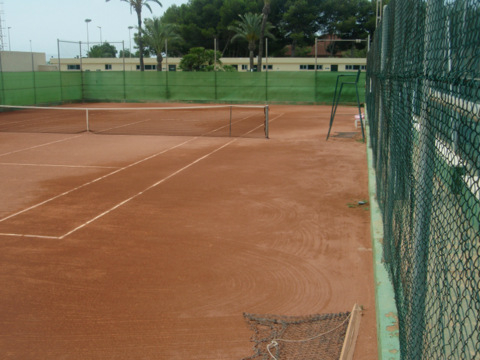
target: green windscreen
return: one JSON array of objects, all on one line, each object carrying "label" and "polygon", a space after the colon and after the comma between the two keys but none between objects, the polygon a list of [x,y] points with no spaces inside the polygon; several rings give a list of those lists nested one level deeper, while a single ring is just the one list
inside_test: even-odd
[{"label": "green windscreen", "polygon": [[[168,101],[193,102],[249,103],[283,103],[330,104],[333,98],[337,76],[342,73],[330,72],[178,72],[135,71],[117,72],[100,71],[93,72],[2,72],[0,79],[0,103],[8,105],[29,105],[81,101],[142,102],[164,102]],[[345,104],[356,104],[355,89],[352,87],[343,89],[341,102]],[[362,99],[364,95],[364,86],[359,86]],[[361,84],[366,80],[362,73]]]}]

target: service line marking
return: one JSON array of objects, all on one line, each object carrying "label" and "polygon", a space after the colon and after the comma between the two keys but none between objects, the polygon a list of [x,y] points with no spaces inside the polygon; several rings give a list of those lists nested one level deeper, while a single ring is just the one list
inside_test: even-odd
[{"label": "service line marking", "polygon": [[[207,154],[202,156],[151,185],[143,190],[119,203],[66,233],[60,236],[51,236],[28,234],[0,233],[0,236],[8,236],[21,237],[40,238],[61,240],[110,213],[134,199],[142,195],[146,192],[158,186],[168,180],[207,158],[230,145],[239,139],[235,138],[213,150]],[[110,173],[88,182],[49,199],[1,219],[0,218],[0,223],[8,219],[38,207],[56,199],[71,193],[86,186],[101,180],[112,175],[165,153],[178,147],[180,147],[194,140],[198,139],[198,137],[194,137],[174,146],[140,160]],[[261,125],[249,131],[244,135],[251,133],[264,125]],[[272,122],[285,114],[282,113],[269,121]]]},{"label": "service line marking", "polygon": [[165,149],[160,152],[154,154],[123,167],[95,179],[87,182],[77,187],[73,188],[53,197],[36,204],[5,217],[0,219],[0,223],[5,221],[16,216],[41,206],[52,201],[76,191],[120,172],[151,159],[178,147],[182,146],[187,143],[194,140],[196,138],[192,138],[181,143],[173,146],[169,148]]},{"label": "service line marking", "polygon": [[9,155],[16,153],[33,149],[41,147],[46,146],[57,143],[69,140],[82,136],[83,135],[75,135],[77,136],[73,136],[58,140],[46,143],[33,146],[26,148],[21,149],[12,151],[5,153],[0,154],[0,156],[4,156]]},{"label": "service line marking", "polygon": [[[187,169],[209,157],[219,151],[225,148],[238,140],[238,137],[213,150],[207,154],[202,156],[183,167],[160,180],[141,191],[100,214],[81,225],[59,237],[59,239],[63,239],[68,236],[77,231],[108,214],[120,207],[124,205],[134,199],[142,195],[146,192],[154,188]],[[245,133],[245,135],[250,133],[262,127],[264,125],[261,125]],[[273,121],[283,115],[282,113],[270,121]]]}]

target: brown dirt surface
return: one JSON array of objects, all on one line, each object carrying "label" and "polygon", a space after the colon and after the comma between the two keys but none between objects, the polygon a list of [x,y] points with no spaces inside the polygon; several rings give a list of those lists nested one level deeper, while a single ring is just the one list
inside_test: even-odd
[{"label": "brown dirt surface", "polygon": [[330,140],[325,141],[329,123],[330,106],[270,105],[270,140],[259,137],[159,136],[0,132],[0,318],[0,359],[239,359],[252,355],[251,333],[243,317],[243,312],[292,316],[350,311],[356,302],[364,309],[354,360],[377,359],[373,269],[368,204],[358,205],[359,201],[368,200],[366,146],[353,122],[357,108],[343,107],[338,109]]}]

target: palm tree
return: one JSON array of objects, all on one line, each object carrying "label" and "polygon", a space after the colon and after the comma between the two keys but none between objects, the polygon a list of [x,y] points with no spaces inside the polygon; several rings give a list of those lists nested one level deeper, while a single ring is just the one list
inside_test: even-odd
[{"label": "palm tree", "polygon": [[262,10],[262,20],[259,39],[259,45],[258,58],[257,65],[258,71],[262,71],[262,67],[263,47],[263,43],[265,35],[265,30],[267,26],[268,14],[269,16],[270,10],[270,6],[271,0],[264,0],[264,6]]},{"label": "palm tree", "polygon": [[[241,20],[242,21],[238,21],[233,25],[229,26],[228,29],[237,33],[233,36],[232,41],[239,39],[243,39],[248,42],[248,46],[250,61],[250,70],[253,70],[254,66],[253,63],[254,55],[254,51],[256,47],[256,43],[260,37],[263,14],[246,13],[245,15],[239,15]],[[273,37],[269,30],[274,27],[269,23],[265,23],[265,36]]]},{"label": "palm tree", "polygon": [[[142,10],[144,6],[151,12],[153,11],[147,2],[152,1],[156,3],[161,7],[163,6],[159,0],[120,0],[129,3],[131,12],[133,8],[137,15],[137,20],[139,32],[142,33]],[[140,59],[140,71],[144,71],[145,67],[144,66],[144,58],[143,51],[144,49],[142,37],[139,37],[138,43],[139,47]],[[111,0],[106,0],[107,2]]]},{"label": "palm tree", "polygon": [[162,23],[161,19],[157,17],[152,18],[154,19],[145,19],[145,28],[142,33],[141,37],[143,41],[146,48],[152,53],[156,55],[157,59],[157,71],[161,71],[162,69],[163,56],[162,53],[164,50],[166,41],[174,41],[181,40],[180,34],[179,36],[175,24]]}]

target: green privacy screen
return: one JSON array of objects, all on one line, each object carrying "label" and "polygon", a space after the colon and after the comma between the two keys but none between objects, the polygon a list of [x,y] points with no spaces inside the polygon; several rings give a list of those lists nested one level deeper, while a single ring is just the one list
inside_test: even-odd
[{"label": "green privacy screen", "polygon": [[0,78],[0,88],[1,104],[8,105],[20,105],[51,104],[66,102],[78,101],[82,99],[82,77],[80,73],[52,72],[2,72]]},{"label": "green privacy screen", "polygon": [[399,320],[399,334],[401,358],[410,360],[453,359],[480,359],[480,141],[480,2],[476,0],[433,0],[429,1],[409,0],[392,0],[386,8],[381,25],[376,31],[373,46],[368,58],[367,77],[367,106],[372,148],[377,180],[377,197],[383,214],[384,232],[384,261],[393,283]]},{"label": "green privacy screen", "polygon": [[[2,72],[0,77],[1,105],[30,105],[80,101],[143,102],[209,102],[232,103],[285,103],[328,104],[332,102],[336,79],[340,73],[328,72],[216,72],[101,72]],[[354,88],[342,92],[342,104],[357,104]],[[361,98],[363,98],[363,86],[361,86]]]}]

